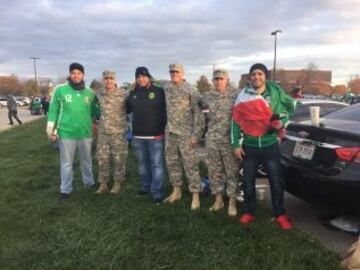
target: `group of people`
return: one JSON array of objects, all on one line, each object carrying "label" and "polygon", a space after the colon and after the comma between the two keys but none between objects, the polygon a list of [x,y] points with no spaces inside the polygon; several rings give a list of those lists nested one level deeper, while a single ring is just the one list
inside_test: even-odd
[{"label": "group of people", "polygon": [[[214,204],[208,209],[214,213],[224,208],[224,194],[228,197],[228,216],[237,216],[236,194],[239,180],[243,182],[244,192],[243,213],[240,218],[240,223],[249,224],[255,220],[256,202],[256,194],[255,183],[258,164],[263,163],[267,171],[270,183],[274,213],[277,222],[282,229],[289,230],[292,226],[285,212],[280,159],[279,140],[284,134],[284,125],[295,104],[277,84],[268,81],[269,73],[265,65],[256,63],[250,68],[248,85],[239,91],[230,85],[228,72],[223,69],[214,70],[212,81],[215,89],[201,95],[185,78],[184,66],[178,63],[169,65],[170,80],[157,85],[146,67],[138,67],[135,72],[135,87],[127,94],[125,90],[118,88],[115,71],[106,69],[103,73],[103,88],[95,93],[91,88],[85,86],[84,77],[84,67],[78,63],[72,63],[69,68],[68,82],[57,86],[52,95],[48,116],[47,133],[51,141],[58,140],[60,151],[61,174],[60,199],[68,198],[73,188],[73,166],[75,151],[79,152],[82,177],[85,187],[91,187],[95,185],[92,169],[91,151],[93,134],[92,122],[100,108],[100,114],[97,132],[97,156],[99,171],[98,180],[100,185],[95,193],[102,194],[108,193],[111,174],[113,183],[110,193],[119,194],[125,178],[126,160],[128,148],[126,115],[132,113],[133,146],[138,160],[138,171],[141,181],[141,189],[136,196],[151,196],[155,204],[163,202],[173,204],[182,199],[183,185],[183,171],[188,181],[188,188],[191,195],[191,210],[200,209],[201,178],[199,172],[197,148],[205,129],[204,106],[208,109],[208,130],[206,134],[207,161],[211,190],[215,197]],[[166,173],[166,166],[172,191],[165,199],[162,188]],[[238,172],[243,166],[243,180]],[[111,173],[111,161],[114,165]]]}]

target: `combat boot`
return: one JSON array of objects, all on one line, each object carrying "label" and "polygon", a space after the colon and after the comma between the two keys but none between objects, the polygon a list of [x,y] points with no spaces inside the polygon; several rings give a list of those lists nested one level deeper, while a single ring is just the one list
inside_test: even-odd
[{"label": "combat boot", "polygon": [[99,187],[97,191],[96,190],[96,194],[104,194],[108,192],[108,187],[106,182],[101,182]]},{"label": "combat boot", "polygon": [[200,197],[198,192],[193,192],[192,195],[191,211],[192,210],[196,210],[200,209]]},{"label": "combat boot", "polygon": [[234,197],[230,198],[229,197],[228,211],[228,215],[234,217],[238,214],[237,213],[236,198]]},{"label": "combat boot", "polygon": [[121,183],[119,181],[115,181],[110,192],[112,194],[116,195],[120,193],[121,187]]},{"label": "combat boot", "polygon": [[215,197],[215,201],[213,205],[210,207],[209,211],[214,212],[216,212],[220,210],[224,207],[223,196],[223,194],[221,193],[216,193]]},{"label": "combat boot", "polygon": [[173,189],[173,191],[171,195],[164,200],[164,202],[167,202],[172,204],[181,199],[182,197],[181,187],[179,186],[174,186]]}]

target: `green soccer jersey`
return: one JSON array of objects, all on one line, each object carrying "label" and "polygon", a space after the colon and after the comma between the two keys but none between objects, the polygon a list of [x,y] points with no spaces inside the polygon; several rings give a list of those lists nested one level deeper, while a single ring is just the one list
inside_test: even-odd
[{"label": "green soccer jersey", "polygon": [[64,139],[81,139],[90,138],[93,136],[92,125],[92,117],[95,107],[95,94],[90,88],[86,87],[84,90],[78,91],[74,89],[67,83],[56,86],[51,99],[48,115],[48,125],[53,126],[57,129],[58,137]]}]

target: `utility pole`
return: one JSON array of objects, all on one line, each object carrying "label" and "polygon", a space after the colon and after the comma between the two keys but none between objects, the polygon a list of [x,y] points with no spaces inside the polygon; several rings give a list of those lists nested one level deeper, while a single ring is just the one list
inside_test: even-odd
[{"label": "utility pole", "polygon": [[278,29],[270,34],[275,36],[274,47],[274,58],[273,75],[273,81],[276,82],[276,65],[277,49],[277,35],[278,33],[282,33],[282,31]]},{"label": "utility pole", "polygon": [[38,60],[41,58],[37,57],[30,57],[31,60],[32,58],[34,65],[34,86],[35,92],[34,94],[36,95],[41,94],[39,92],[37,80],[37,73],[36,60]]}]

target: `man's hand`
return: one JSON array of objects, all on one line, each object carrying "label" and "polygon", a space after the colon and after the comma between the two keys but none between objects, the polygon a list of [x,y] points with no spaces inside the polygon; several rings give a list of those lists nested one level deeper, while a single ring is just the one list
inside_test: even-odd
[{"label": "man's hand", "polygon": [[245,157],[245,153],[243,149],[244,148],[239,147],[239,148],[234,149],[234,154],[238,159],[243,160],[244,155]]},{"label": "man's hand", "polygon": [[283,122],[282,124],[281,120],[273,120],[273,122],[272,120],[270,124],[271,126],[271,127],[277,130],[279,130],[283,128]]},{"label": "man's hand", "polygon": [[47,124],[46,132],[49,139],[50,140],[53,134],[54,126],[53,124]]},{"label": "man's hand", "polygon": [[55,143],[56,142],[58,138],[57,135],[51,135],[49,138],[50,142]]},{"label": "man's hand", "polygon": [[190,141],[190,146],[194,147],[195,146],[199,143],[198,142],[196,139],[192,138]]}]

